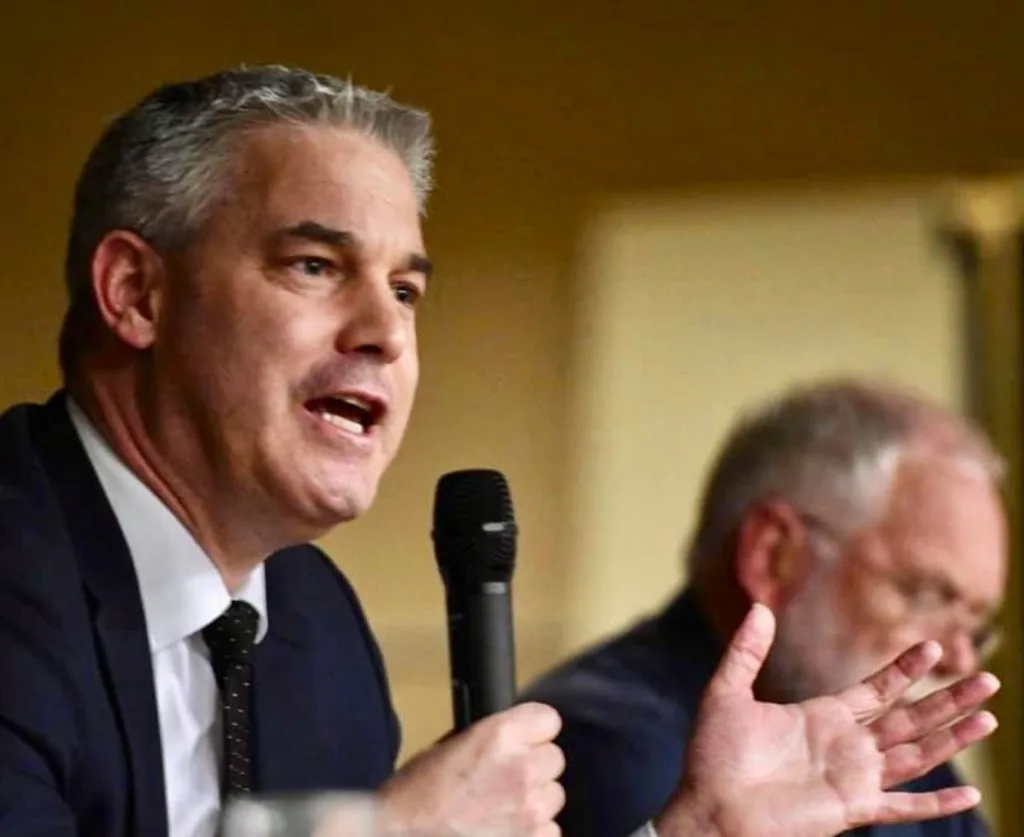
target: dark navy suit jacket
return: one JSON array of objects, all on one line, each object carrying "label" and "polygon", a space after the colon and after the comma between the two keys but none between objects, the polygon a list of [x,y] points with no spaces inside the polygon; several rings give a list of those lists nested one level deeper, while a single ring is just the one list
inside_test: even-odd
[{"label": "dark navy suit jacket", "polygon": [[[685,748],[702,692],[716,668],[723,650],[702,615],[691,591],[684,592],[661,613],[561,666],[531,687],[523,697],[551,704],[563,714],[564,726],[560,741],[568,764],[563,778],[567,799],[560,821],[565,837],[623,837],[657,815],[676,788],[684,766]],[[983,837],[988,831],[975,814],[964,814],[915,824],[857,829],[853,834],[875,837]],[[908,790],[927,790],[961,784],[950,766],[943,766],[908,786]]]},{"label": "dark navy suit jacket", "polygon": [[[168,837],[156,699],[144,616],[133,564],[117,522],[66,413],[62,393],[43,406],[21,405],[0,415],[0,837]],[[379,651],[351,586],[327,557],[309,545],[276,553],[266,564],[269,631],[254,653],[253,710],[254,791],[273,792],[375,788],[391,774],[399,747],[399,732]]]}]

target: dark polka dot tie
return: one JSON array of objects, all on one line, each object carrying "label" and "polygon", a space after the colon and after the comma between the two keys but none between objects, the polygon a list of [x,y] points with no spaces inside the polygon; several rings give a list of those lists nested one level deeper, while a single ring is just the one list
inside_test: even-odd
[{"label": "dark polka dot tie", "polygon": [[259,616],[255,608],[243,601],[234,601],[226,612],[205,628],[202,633],[211,653],[211,661],[220,691],[223,713],[224,748],[223,781],[225,795],[248,793],[250,789],[250,729],[251,655],[257,631]]}]

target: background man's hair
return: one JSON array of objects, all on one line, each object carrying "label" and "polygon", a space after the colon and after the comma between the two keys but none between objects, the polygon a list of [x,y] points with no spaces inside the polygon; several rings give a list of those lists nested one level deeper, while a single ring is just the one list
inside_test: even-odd
[{"label": "background man's hair", "polygon": [[998,482],[1004,465],[983,432],[962,416],[942,408],[918,394],[889,384],[850,379],[833,379],[797,387],[743,417],[727,437],[711,471],[702,496],[696,529],[686,554],[691,576],[701,576],[723,562],[732,550],[743,518],[756,504],[774,499],[784,501],[801,513],[813,515],[842,534],[869,524],[884,509],[898,464],[908,456],[941,457]]}]

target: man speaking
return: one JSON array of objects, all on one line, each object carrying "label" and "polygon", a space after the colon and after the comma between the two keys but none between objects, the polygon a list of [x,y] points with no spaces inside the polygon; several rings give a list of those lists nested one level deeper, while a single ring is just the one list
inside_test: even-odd
[{"label": "man speaking", "polygon": [[[227,72],[157,90],[111,124],[92,151],[78,182],[65,264],[69,304],[59,346],[65,386],[47,404],[13,406],[0,424],[0,837],[211,837],[226,794],[347,788],[376,790],[387,827],[396,833],[556,836],[555,817],[563,803],[557,712],[531,703],[488,717],[424,753],[394,774],[399,734],[379,653],[353,591],[337,568],[309,542],[367,510],[405,432],[417,384],[416,309],[431,275],[419,221],[430,186],[432,143],[426,114],[331,77],[272,67]],[[998,687],[993,677],[981,673],[912,708],[895,708],[894,701],[937,662],[936,646],[921,644],[869,680],[835,696],[786,707],[755,702],[750,688],[772,640],[773,617],[756,606],[739,629],[706,691],[681,787],[651,825],[661,837],[817,837],[869,822],[911,820],[964,810],[979,801],[972,787],[912,795],[886,792],[991,732],[996,722],[978,708]]]}]

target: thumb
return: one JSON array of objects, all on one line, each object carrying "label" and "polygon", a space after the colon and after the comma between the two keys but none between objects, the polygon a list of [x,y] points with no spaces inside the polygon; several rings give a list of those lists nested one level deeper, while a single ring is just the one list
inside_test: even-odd
[{"label": "thumb", "polygon": [[759,603],[754,603],[732,639],[714,676],[708,685],[707,692],[721,696],[740,693],[751,693],[753,685],[771,646],[775,631],[775,616],[768,607]]}]

